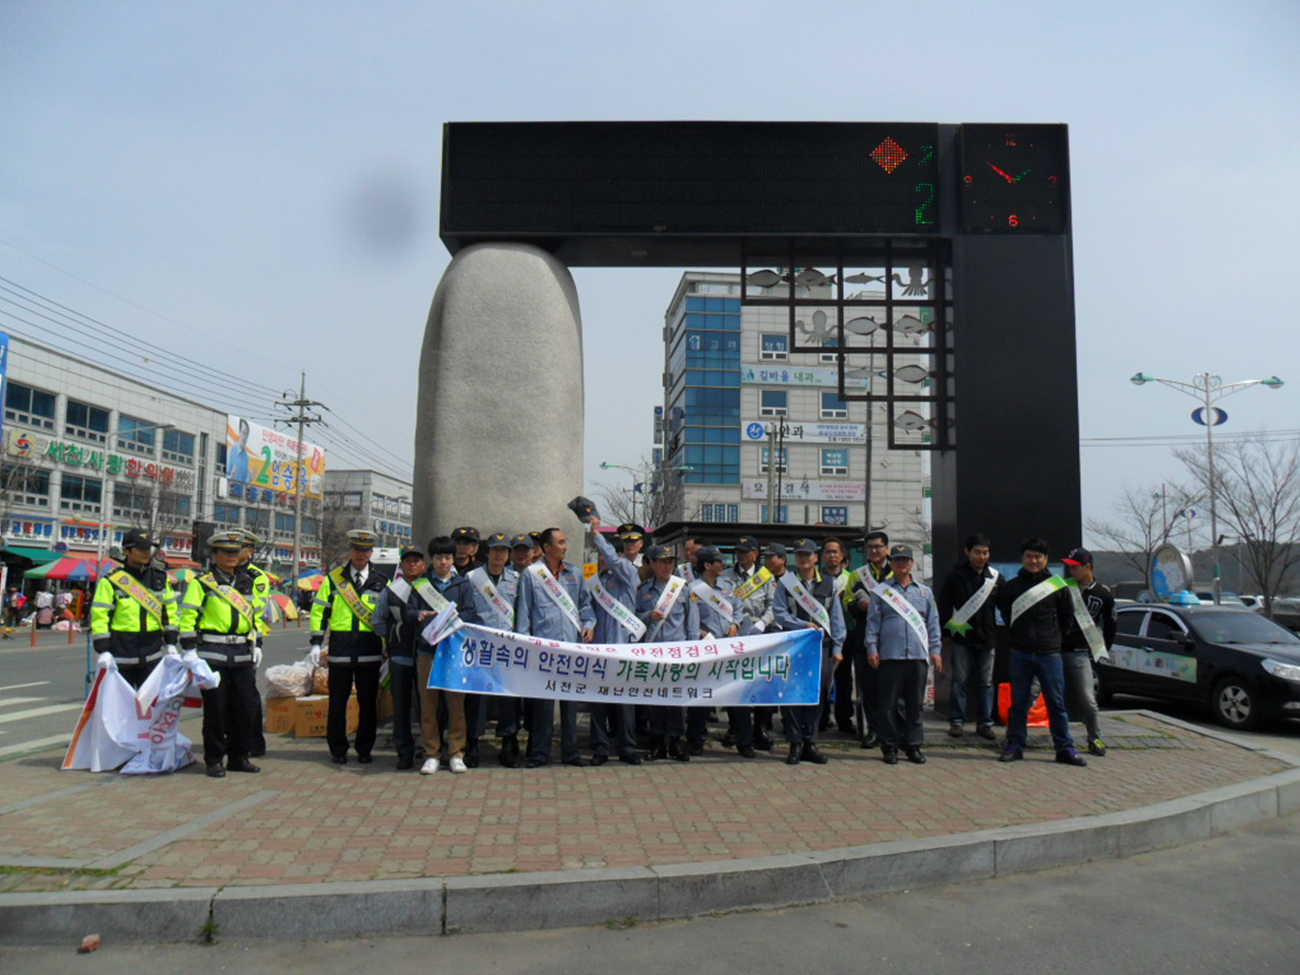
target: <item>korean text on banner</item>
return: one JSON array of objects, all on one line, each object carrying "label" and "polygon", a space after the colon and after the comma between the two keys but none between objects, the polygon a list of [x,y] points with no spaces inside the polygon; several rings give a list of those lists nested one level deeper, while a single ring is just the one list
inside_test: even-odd
[{"label": "korean text on banner", "polygon": [[545,640],[470,624],[463,627],[439,645],[427,686],[470,693],[579,701],[732,706],[810,705],[818,703],[822,660],[821,634],[816,630],[693,641],[632,644],[577,644]]}]

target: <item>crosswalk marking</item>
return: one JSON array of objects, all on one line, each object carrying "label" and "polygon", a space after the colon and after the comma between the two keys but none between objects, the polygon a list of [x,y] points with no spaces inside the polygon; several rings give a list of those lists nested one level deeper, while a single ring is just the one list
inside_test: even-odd
[{"label": "crosswalk marking", "polygon": [[72,711],[80,711],[84,707],[83,703],[53,705],[39,708],[35,708],[3,715],[0,715],[0,723],[8,723],[51,714]]},{"label": "crosswalk marking", "polygon": [[19,753],[38,750],[57,746],[66,747],[71,738],[70,732],[65,734],[34,740],[22,742],[0,748],[0,758]]},{"label": "crosswalk marking", "polygon": [[37,681],[27,683],[14,685],[0,686],[0,692],[5,692],[25,689],[34,687],[47,686],[52,682],[49,681]]},{"label": "crosswalk marking", "polygon": [[0,707],[5,707],[26,704],[38,703],[47,700],[47,698],[41,697],[13,697],[11,698],[0,698]]}]

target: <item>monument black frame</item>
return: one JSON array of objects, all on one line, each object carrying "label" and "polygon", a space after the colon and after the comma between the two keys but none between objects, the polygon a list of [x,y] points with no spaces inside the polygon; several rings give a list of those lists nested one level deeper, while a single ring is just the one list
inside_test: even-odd
[{"label": "monument black frame", "polygon": [[877,351],[887,359],[885,390],[853,395],[843,381],[855,355],[843,326],[852,302],[836,306],[841,396],[897,405],[929,403],[934,427],[929,444],[889,436],[892,448],[932,450],[933,550],[939,565],[960,554],[965,535],[979,530],[993,537],[996,559],[1013,559],[1021,537],[1040,534],[1062,551],[1081,541],[1077,389],[1067,128],[1058,124],[1006,124],[718,122],[554,122],[550,123],[449,123],[444,127],[441,236],[452,254],[475,243],[516,242],[542,247],[570,266],[740,267],[743,281],[753,267],[848,269],[887,257],[920,255],[933,270],[935,311],[929,388],[924,393],[895,389],[890,361],[899,351],[893,337]]}]

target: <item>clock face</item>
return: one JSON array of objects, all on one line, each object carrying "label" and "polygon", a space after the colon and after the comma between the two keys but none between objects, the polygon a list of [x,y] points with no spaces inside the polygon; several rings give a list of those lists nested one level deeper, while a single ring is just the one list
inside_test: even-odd
[{"label": "clock face", "polygon": [[965,125],[961,129],[962,155],[960,185],[961,233],[1065,233],[1068,228],[1068,151],[1065,125]]}]

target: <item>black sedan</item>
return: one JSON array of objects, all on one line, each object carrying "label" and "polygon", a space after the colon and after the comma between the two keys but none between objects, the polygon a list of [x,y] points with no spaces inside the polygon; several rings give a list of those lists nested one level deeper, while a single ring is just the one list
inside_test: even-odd
[{"label": "black sedan", "polygon": [[1117,609],[1117,634],[1108,660],[1095,663],[1098,703],[1105,704],[1117,693],[1208,705],[1217,721],[1230,728],[1245,729],[1259,726],[1267,717],[1300,717],[1300,637],[1281,626],[1243,607],[1130,604]]}]

